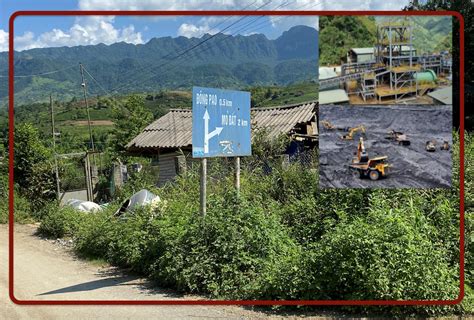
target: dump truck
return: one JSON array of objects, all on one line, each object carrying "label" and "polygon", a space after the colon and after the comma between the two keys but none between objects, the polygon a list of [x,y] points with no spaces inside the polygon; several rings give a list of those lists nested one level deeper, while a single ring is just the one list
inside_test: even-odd
[{"label": "dump truck", "polygon": [[396,131],[394,130],[390,130],[385,138],[389,140],[397,142],[400,145],[405,146],[409,146],[411,143],[409,139],[407,137],[403,132]]},{"label": "dump truck", "polygon": [[426,151],[431,152],[435,152],[436,150],[436,141],[434,140],[430,140],[432,141],[427,141],[426,144]]},{"label": "dump truck", "polygon": [[442,145],[440,146],[440,150],[444,150],[448,151],[450,150],[450,146],[448,142],[449,141],[444,141]]},{"label": "dump truck", "polygon": [[388,174],[388,169],[390,166],[387,162],[388,156],[381,156],[370,159],[364,145],[364,141],[362,137],[360,137],[357,150],[357,155],[352,161],[349,167],[357,172],[358,172],[360,178],[369,177],[372,181],[378,180],[382,177],[386,177]]}]

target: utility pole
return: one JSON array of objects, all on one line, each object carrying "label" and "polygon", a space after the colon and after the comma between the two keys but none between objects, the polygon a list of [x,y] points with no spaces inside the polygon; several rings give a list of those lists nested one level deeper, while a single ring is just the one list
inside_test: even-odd
[{"label": "utility pole", "polygon": [[80,64],[79,62],[82,81],[81,85],[83,89],[84,100],[86,108],[87,117],[88,121],[88,126],[90,138],[91,146],[92,151],[94,152],[95,150],[92,132],[91,122],[89,108],[88,104],[87,95],[86,85],[84,77],[83,66],[81,62]]},{"label": "utility pole", "polygon": [[56,136],[55,128],[54,115],[53,103],[52,99],[52,95],[50,93],[50,103],[51,115],[52,133],[53,153],[54,155],[55,173],[57,192],[57,198],[59,201],[60,197],[60,183],[59,179],[58,166],[56,148],[55,138]]}]

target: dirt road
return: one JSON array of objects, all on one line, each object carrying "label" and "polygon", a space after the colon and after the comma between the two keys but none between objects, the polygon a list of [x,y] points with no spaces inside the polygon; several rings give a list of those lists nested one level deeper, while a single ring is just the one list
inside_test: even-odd
[{"label": "dirt road", "polygon": [[[177,295],[172,291],[152,288],[146,280],[136,276],[126,275],[109,266],[101,266],[75,259],[68,251],[65,246],[53,241],[42,239],[34,235],[36,227],[32,225],[15,225],[15,297],[24,300],[64,300],[81,299],[92,300],[96,299],[117,300],[203,299],[203,297]],[[236,306],[50,306],[21,306],[13,304],[8,297],[8,243],[7,239],[8,229],[6,225],[0,225],[1,240],[0,253],[1,257],[0,292],[1,296],[0,305],[2,319],[135,319],[196,319],[201,318],[224,319],[245,319],[280,318],[274,314],[271,315]]]}]

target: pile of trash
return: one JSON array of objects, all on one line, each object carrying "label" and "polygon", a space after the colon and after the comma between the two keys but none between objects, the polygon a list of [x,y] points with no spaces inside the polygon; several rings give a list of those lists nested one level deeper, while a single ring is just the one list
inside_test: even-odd
[{"label": "pile of trash", "polygon": [[[143,189],[132,195],[132,196],[125,200],[121,207],[114,213],[114,216],[120,216],[127,212],[131,212],[135,209],[142,206],[149,205],[154,209],[161,201],[160,197],[145,189]],[[88,213],[95,213],[100,211],[104,209],[109,204],[100,205],[94,202],[75,199],[70,199],[65,202],[65,206],[70,206],[76,210]]]}]

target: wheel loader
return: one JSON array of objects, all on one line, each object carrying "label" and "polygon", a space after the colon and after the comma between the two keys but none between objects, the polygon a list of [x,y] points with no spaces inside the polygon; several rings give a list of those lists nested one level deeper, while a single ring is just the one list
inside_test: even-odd
[{"label": "wheel loader", "polygon": [[354,158],[349,166],[351,169],[355,170],[359,173],[359,177],[362,178],[368,177],[374,181],[379,179],[388,175],[388,169],[390,166],[387,162],[388,156],[381,156],[370,159],[364,145],[364,141],[362,137],[360,137],[357,150],[357,156]]}]

